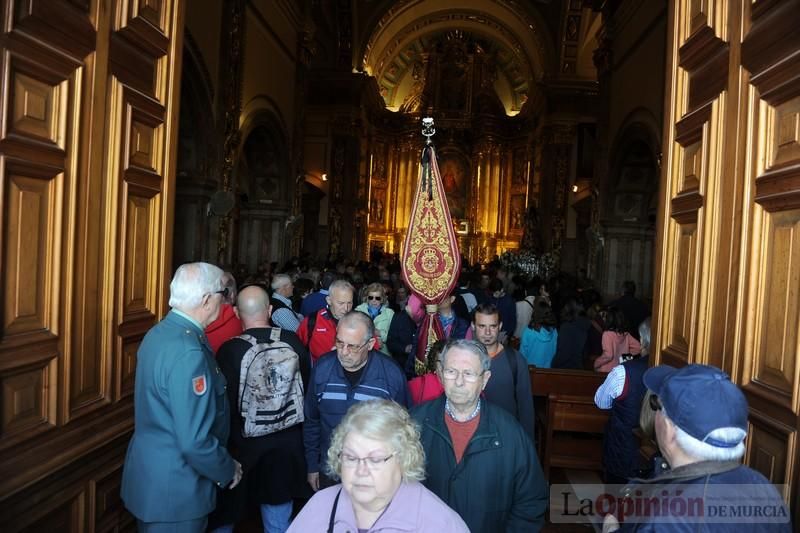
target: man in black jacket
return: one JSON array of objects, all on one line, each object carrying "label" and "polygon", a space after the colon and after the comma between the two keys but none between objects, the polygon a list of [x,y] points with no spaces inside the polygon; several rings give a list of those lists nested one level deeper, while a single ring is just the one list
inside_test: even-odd
[{"label": "man in black jacket", "polygon": [[628,280],[623,283],[623,293],[621,297],[609,304],[609,305],[620,309],[625,317],[626,321],[626,327],[633,337],[639,340],[638,328],[642,321],[650,315],[650,310],[644,303],[635,296],[636,286],[633,281]]},{"label": "man in black jacket", "polygon": [[[233,524],[245,515],[244,511],[248,502],[259,504],[265,531],[285,531],[289,525],[294,497],[309,497],[311,493],[306,483],[306,469],[303,451],[302,423],[259,437],[244,437],[242,433],[242,418],[239,408],[240,367],[244,356],[251,347],[252,343],[235,336],[223,344],[217,354],[218,364],[227,381],[227,391],[231,407],[231,427],[229,447],[236,458],[242,463],[245,474],[238,490],[220,492],[217,510],[210,519],[212,528],[220,523]],[[299,356],[299,370],[304,386],[307,382],[310,370],[309,358],[306,349],[295,334],[284,329],[270,327],[271,306],[269,297],[265,290],[257,286],[251,286],[242,290],[237,299],[237,308],[244,327],[244,334],[254,337],[258,343],[268,343],[279,340],[289,345]],[[221,530],[233,530],[231,524]]]},{"label": "man in black jacket", "polygon": [[531,440],[513,416],[480,396],[491,376],[489,355],[484,346],[475,340],[451,340],[442,351],[438,374],[445,390],[444,396],[421,405],[412,411],[412,416],[420,426],[421,441],[426,457],[426,486],[460,515],[473,533],[506,532],[535,532],[541,530],[548,501],[548,488]]},{"label": "man in black jacket", "polygon": [[492,378],[485,389],[485,397],[491,402],[503,408],[516,418],[534,443],[535,439],[534,426],[535,415],[527,362],[518,351],[509,346],[507,347],[500,343],[499,334],[503,327],[497,307],[491,304],[480,304],[475,308],[472,326],[475,339],[483,344],[491,359],[491,370]]}]

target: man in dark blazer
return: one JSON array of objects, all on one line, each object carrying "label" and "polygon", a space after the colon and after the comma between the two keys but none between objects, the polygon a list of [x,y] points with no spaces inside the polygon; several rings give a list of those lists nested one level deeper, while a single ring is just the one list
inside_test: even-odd
[{"label": "man in dark blazer", "polygon": [[222,270],[207,263],[191,263],[178,267],[170,286],[170,313],[147,333],[138,349],[134,399],[135,429],[128,449],[123,472],[121,495],[127,509],[137,518],[139,531],[152,532],[205,532],[208,514],[216,507],[216,487],[234,487],[242,476],[241,467],[225,449],[230,423],[225,383],[204,333],[205,327],[217,318],[226,289],[221,288]]}]

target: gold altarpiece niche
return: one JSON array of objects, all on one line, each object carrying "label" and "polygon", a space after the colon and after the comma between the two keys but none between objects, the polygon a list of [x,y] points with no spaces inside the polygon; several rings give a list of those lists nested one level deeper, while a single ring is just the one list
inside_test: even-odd
[{"label": "gold altarpiece niche", "polygon": [[469,262],[491,260],[495,254],[518,248],[522,237],[528,204],[538,202],[530,193],[532,182],[533,133],[537,126],[528,107],[523,108],[527,95],[527,68],[506,48],[461,31],[452,31],[410,42],[377,76],[382,96],[394,119],[379,127],[368,143],[369,165],[368,236],[370,249],[399,253],[407,229],[419,172],[419,160],[424,140],[419,132],[420,118],[428,115],[436,117],[437,133],[434,138],[443,183],[462,254]]}]

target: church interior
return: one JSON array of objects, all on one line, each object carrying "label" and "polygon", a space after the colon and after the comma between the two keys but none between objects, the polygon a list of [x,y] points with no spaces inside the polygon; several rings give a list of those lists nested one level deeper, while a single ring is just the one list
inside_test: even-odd
[{"label": "church interior", "polygon": [[438,162],[462,258],[472,265],[522,250],[554,254],[560,271],[589,276],[606,298],[619,294],[623,281],[634,280],[638,294],[652,305],[654,361],[679,366],[697,362],[718,365],[743,389],[751,407],[745,462],[781,487],[794,517],[800,505],[800,245],[800,123],[800,1],[796,0],[304,0],[66,0],[55,2],[3,0],[2,119],[0,130],[2,327],[0,337],[0,527],[4,531],[125,532],[136,528],[119,497],[123,458],[133,429],[133,385],[137,348],[146,332],[166,313],[171,273],[183,262],[206,261],[243,274],[294,258],[365,260],[376,250],[399,255],[408,229],[422,148],[421,118],[434,117]]}]

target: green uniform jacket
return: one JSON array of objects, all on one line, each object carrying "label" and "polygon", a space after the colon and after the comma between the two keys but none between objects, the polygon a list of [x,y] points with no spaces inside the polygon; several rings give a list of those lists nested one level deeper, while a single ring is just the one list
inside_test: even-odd
[{"label": "green uniform jacket", "polygon": [[548,487],[532,442],[515,418],[501,408],[481,399],[480,423],[468,445],[460,463],[456,464],[451,438],[445,423],[444,396],[418,406],[411,414],[420,427],[421,440],[426,456],[426,479],[423,484],[438,496],[461,516],[472,533],[521,532],[529,533],[539,531],[543,525],[548,502]]},{"label": "green uniform jacket", "polygon": [[135,427],[124,465],[121,494],[126,507],[140,520],[147,522],[170,522],[185,521],[203,517],[215,509],[217,485],[227,486],[234,476],[234,463],[226,448],[230,423],[225,380],[219,370],[203,332],[195,323],[171,311],[166,317],[146,334],[138,350],[135,386]]}]

